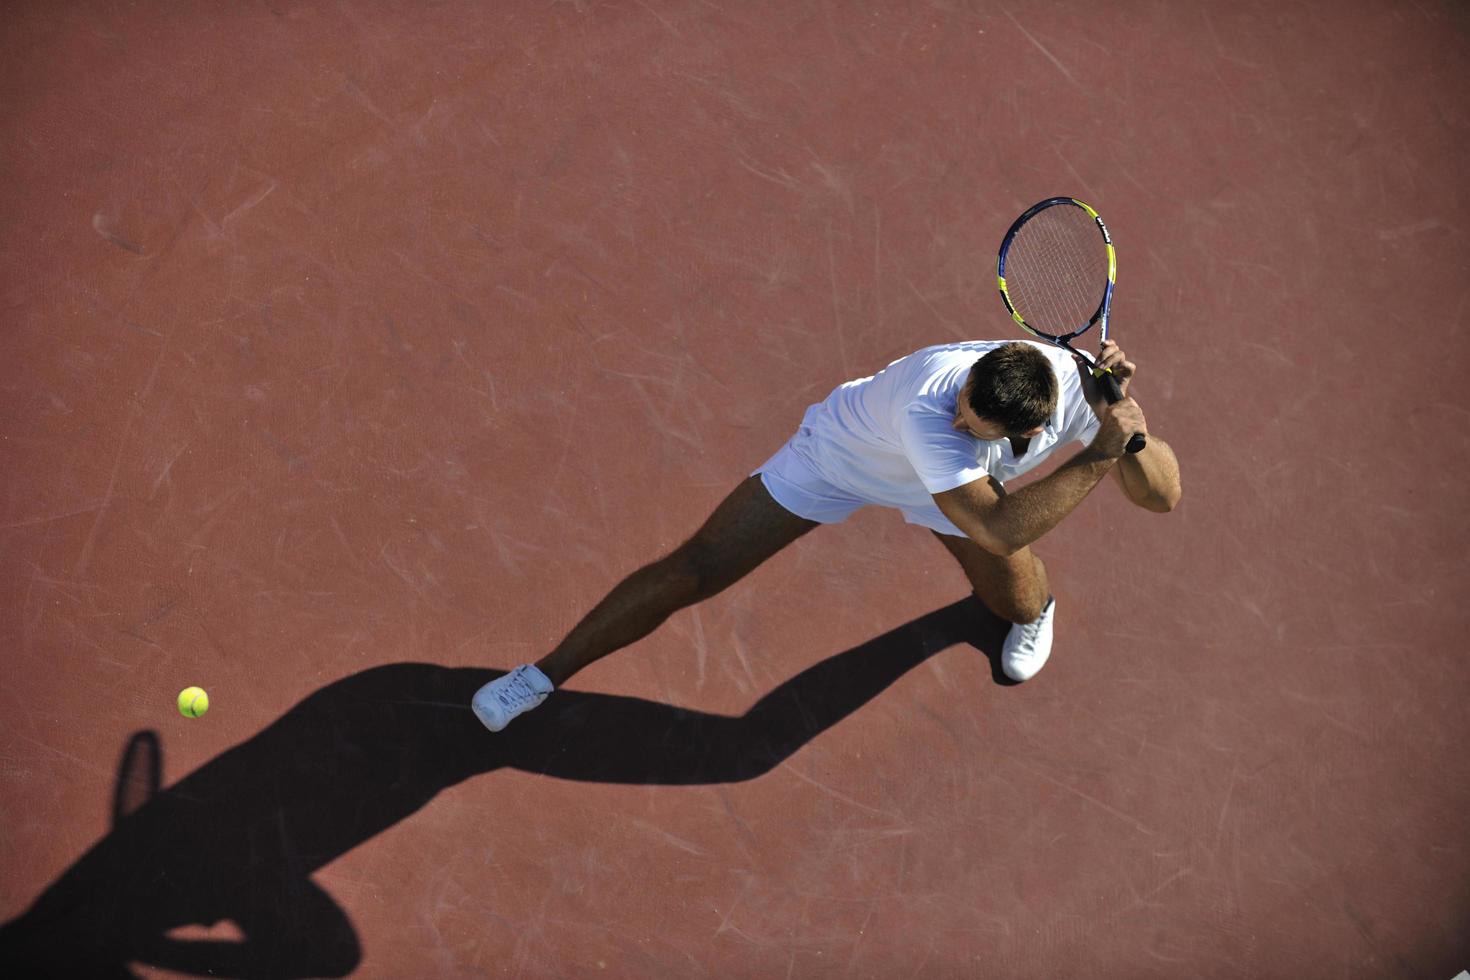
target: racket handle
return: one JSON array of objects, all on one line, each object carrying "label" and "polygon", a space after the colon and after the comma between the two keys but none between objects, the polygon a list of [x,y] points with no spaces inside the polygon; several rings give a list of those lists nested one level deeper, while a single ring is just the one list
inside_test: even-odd
[{"label": "racket handle", "polygon": [[[1109,405],[1122,400],[1123,396],[1118,380],[1110,371],[1104,371],[1097,376]],[[1125,447],[1128,454],[1136,454],[1146,447],[1146,436],[1142,433],[1135,433]]]}]

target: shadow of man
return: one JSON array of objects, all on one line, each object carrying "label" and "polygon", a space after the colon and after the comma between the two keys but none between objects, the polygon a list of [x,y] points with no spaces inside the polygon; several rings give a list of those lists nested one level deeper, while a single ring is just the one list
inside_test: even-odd
[{"label": "shadow of man", "polygon": [[[746,781],[767,773],[823,731],[850,715],[927,657],[962,642],[986,652],[996,682],[1003,683],[998,652],[1007,627],[970,597],[818,663],[780,685],[739,717],[719,716],[628,697],[563,691],[503,733],[487,734],[467,708],[472,694],[500,671],[402,663],[367,669],[316,691],[255,736],[130,809],[118,804],[114,829],[52,884],[25,913],[0,928],[0,966],[10,976],[131,977],[133,962],[202,975],[245,977],[344,976],[362,961],[358,937],[347,915],[310,877],[314,871],[425,806],[438,793],[470,777],[504,767],[570,780],[628,784],[694,785]],[[239,941],[171,938],[169,931],[188,924],[213,925],[233,921],[243,936]],[[123,758],[129,759],[153,734],[140,732]]]}]

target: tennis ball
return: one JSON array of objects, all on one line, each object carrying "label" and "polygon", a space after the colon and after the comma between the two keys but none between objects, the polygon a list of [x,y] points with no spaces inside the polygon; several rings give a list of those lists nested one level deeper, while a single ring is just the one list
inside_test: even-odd
[{"label": "tennis ball", "polygon": [[188,718],[196,718],[202,716],[208,710],[209,704],[208,694],[201,688],[196,686],[192,686],[182,690],[178,696],[178,707],[181,714]]}]

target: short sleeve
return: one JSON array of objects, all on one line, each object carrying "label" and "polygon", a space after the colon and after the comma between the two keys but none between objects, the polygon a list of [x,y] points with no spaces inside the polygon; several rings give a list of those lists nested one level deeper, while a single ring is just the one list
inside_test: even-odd
[{"label": "short sleeve", "polygon": [[987,464],[990,456],[989,447],[970,436],[952,429],[951,419],[917,405],[911,405],[905,411],[899,426],[899,437],[905,454],[924,487],[931,494],[937,494],[968,484],[991,474]]},{"label": "short sleeve", "polygon": [[1062,401],[1063,427],[1058,437],[1058,444],[1065,445],[1074,442],[1090,445],[1100,428],[1100,421],[1083,393],[1080,377],[1074,366],[1070,375],[1059,372],[1062,383],[1060,396]]},{"label": "short sleeve", "polygon": [[1063,443],[1072,442],[1090,444],[1100,429],[1100,421],[1090,405],[1085,400],[1078,398],[1078,405],[1071,407],[1065,430],[1059,441]]}]

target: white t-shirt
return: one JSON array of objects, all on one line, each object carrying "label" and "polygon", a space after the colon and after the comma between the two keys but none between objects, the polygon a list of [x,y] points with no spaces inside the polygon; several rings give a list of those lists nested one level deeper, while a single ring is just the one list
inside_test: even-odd
[{"label": "white t-shirt", "polygon": [[975,362],[987,352],[1012,341],[972,341],[927,347],[894,362],[873,376],[841,384],[822,402],[810,407],[803,422],[815,437],[809,445],[813,462],[829,482],[875,504],[898,507],[932,504],[931,496],[969,483],[988,475],[1003,483],[1031,470],[1062,446],[1091,442],[1100,424],[1082,392],[1077,366],[1068,352],[1054,346],[1024,341],[1041,350],[1051,363],[1058,379],[1059,400],[1051,417],[1018,460],[1008,439],[985,441],[953,428],[959,394]]}]

